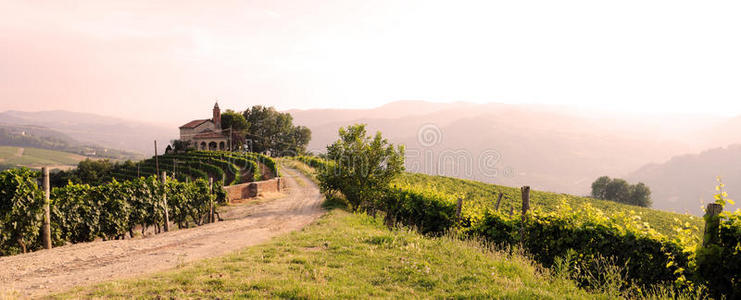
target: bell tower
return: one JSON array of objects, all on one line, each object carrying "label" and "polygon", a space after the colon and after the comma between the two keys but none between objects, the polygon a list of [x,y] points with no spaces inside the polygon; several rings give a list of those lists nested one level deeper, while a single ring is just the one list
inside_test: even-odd
[{"label": "bell tower", "polygon": [[217,130],[218,131],[222,129],[221,126],[221,118],[220,109],[218,105],[218,102],[216,102],[213,108],[213,117],[212,121],[214,122],[215,126],[215,130]]}]

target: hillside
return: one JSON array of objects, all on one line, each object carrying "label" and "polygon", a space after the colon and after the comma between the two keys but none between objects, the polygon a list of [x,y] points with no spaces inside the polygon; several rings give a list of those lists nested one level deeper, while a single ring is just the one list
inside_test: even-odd
[{"label": "hillside", "polygon": [[33,112],[11,111],[0,112],[0,122],[15,126],[40,126],[60,132],[82,143],[87,144],[99,145],[105,147],[143,153],[149,155],[153,154],[153,143],[155,139],[164,145],[177,137],[177,127],[172,128],[140,122],[130,121],[117,118],[85,113],[81,113],[56,110],[58,111],[45,111]]},{"label": "hillside", "polygon": [[[444,175],[512,186],[530,185],[537,189],[583,195],[588,194],[591,181],[602,175],[621,177],[650,162],[662,162],[678,154],[703,149],[707,144],[698,144],[696,137],[701,130],[717,125],[717,121],[703,116],[670,115],[666,116],[615,115],[604,112],[580,111],[567,108],[529,105],[453,103],[444,104],[419,101],[400,101],[372,109],[360,110],[290,110],[296,123],[307,126],[312,130],[312,139],[308,149],[319,153],[324,152],[326,145],[336,140],[338,128],[354,123],[367,123],[370,131],[380,130],[393,142],[407,146],[407,169],[414,172]],[[426,141],[420,141],[420,133],[426,136]]]},{"label": "hillside", "polygon": [[[521,194],[519,188],[510,187],[448,177],[406,173],[396,180],[395,184],[412,187],[416,189],[427,190],[432,190],[464,199],[463,212],[468,215],[479,216],[488,211],[494,211],[499,192],[505,195],[500,205],[500,211],[508,212],[511,208],[516,214],[521,208]],[[548,212],[556,210],[563,200],[575,210],[587,204],[603,211],[609,215],[623,214],[640,216],[641,220],[648,223],[651,227],[659,232],[668,236],[675,236],[675,227],[679,227],[686,222],[702,230],[704,222],[701,218],[685,214],[679,214],[591,198],[531,190],[531,208]],[[698,238],[701,232],[696,231]]]},{"label": "hillside", "polygon": [[577,288],[574,283],[548,274],[530,260],[519,255],[487,249],[475,242],[467,242],[448,237],[429,238],[407,230],[388,231],[382,224],[382,220],[335,210],[301,231],[286,235],[259,246],[251,247],[230,255],[181,266],[176,270],[134,279],[118,281],[80,288],[55,296],[62,298],[147,298],[163,295],[178,298],[228,298],[239,297],[309,299],[348,298],[495,298],[528,299],[537,298],[582,299],[607,298],[607,296],[589,294]]},{"label": "hillside", "polygon": [[[632,181],[641,181],[651,187],[655,208],[679,212],[688,212],[698,215],[702,214],[702,204],[713,201],[712,195],[715,193],[716,177],[720,176],[725,184],[728,193],[733,200],[741,194],[741,163],[738,159],[741,155],[741,145],[732,145],[727,147],[711,149],[700,153],[677,156],[664,163],[647,165],[630,174],[627,178]],[[730,212],[741,206],[737,205],[729,207]]]},{"label": "hillside", "polygon": [[115,160],[140,159],[143,155],[137,152],[125,151],[104,147],[90,143],[83,143],[60,132],[42,126],[26,125],[16,125],[0,123],[0,146],[9,146],[28,147],[60,151],[78,154],[92,157],[113,159]]},{"label": "hillside", "polygon": [[60,151],[23,147],[0,146],[0,169],[11,168],[21,166],[32,168],[39,168],[43,166],[51,166],[52,168],[65,169],[73,168],[78,162],[85,159],[85,156]]}]

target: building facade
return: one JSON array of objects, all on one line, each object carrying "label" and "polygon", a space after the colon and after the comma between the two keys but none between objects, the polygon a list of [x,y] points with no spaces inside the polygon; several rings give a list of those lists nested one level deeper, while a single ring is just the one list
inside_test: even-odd
[{"label": "building facade", "polygon": [[190,142],[190,147],[200,150],[209,150],[213,151],[218,150],[227,150],[229,147],[228,135],[221,129],[221,118],[220,109],[217,102],[213,108],[211,119],[201,119],[191,121],[179,127],[180,133],[180,140],[186,142]]}]

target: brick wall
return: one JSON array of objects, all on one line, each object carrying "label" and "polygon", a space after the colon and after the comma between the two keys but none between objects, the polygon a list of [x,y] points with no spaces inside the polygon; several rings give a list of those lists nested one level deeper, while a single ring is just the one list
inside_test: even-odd
[{"label": "brick wall", "polygon": [[255,197],[262,193],[269,192],[279,192],[285,188],[285,181],[280,178],[274,178],[268,180],[225,186],[224,188],[227,194],[227,198],[229,202],[235,200],[251,198]]}]

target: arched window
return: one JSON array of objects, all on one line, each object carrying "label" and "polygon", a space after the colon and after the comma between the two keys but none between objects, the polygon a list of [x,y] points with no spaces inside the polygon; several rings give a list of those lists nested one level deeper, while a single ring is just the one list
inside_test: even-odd
[{"label": "arched window", "polygon": [[206,150],[207,144],[205,142],[201,142],[200,146],[201,150]]},{"label": "arched window", "polygon": [[224,150],[225,148],[225,141],[224,143],[223,141],[219,143],[219,148],[220,150]]},{"label": "arched window", "polygon": [[218,145],[217,144],[215,141],[211,141],[213,142],[209,142],[208,146],[209,150],[213,151],[217,150]]}]

